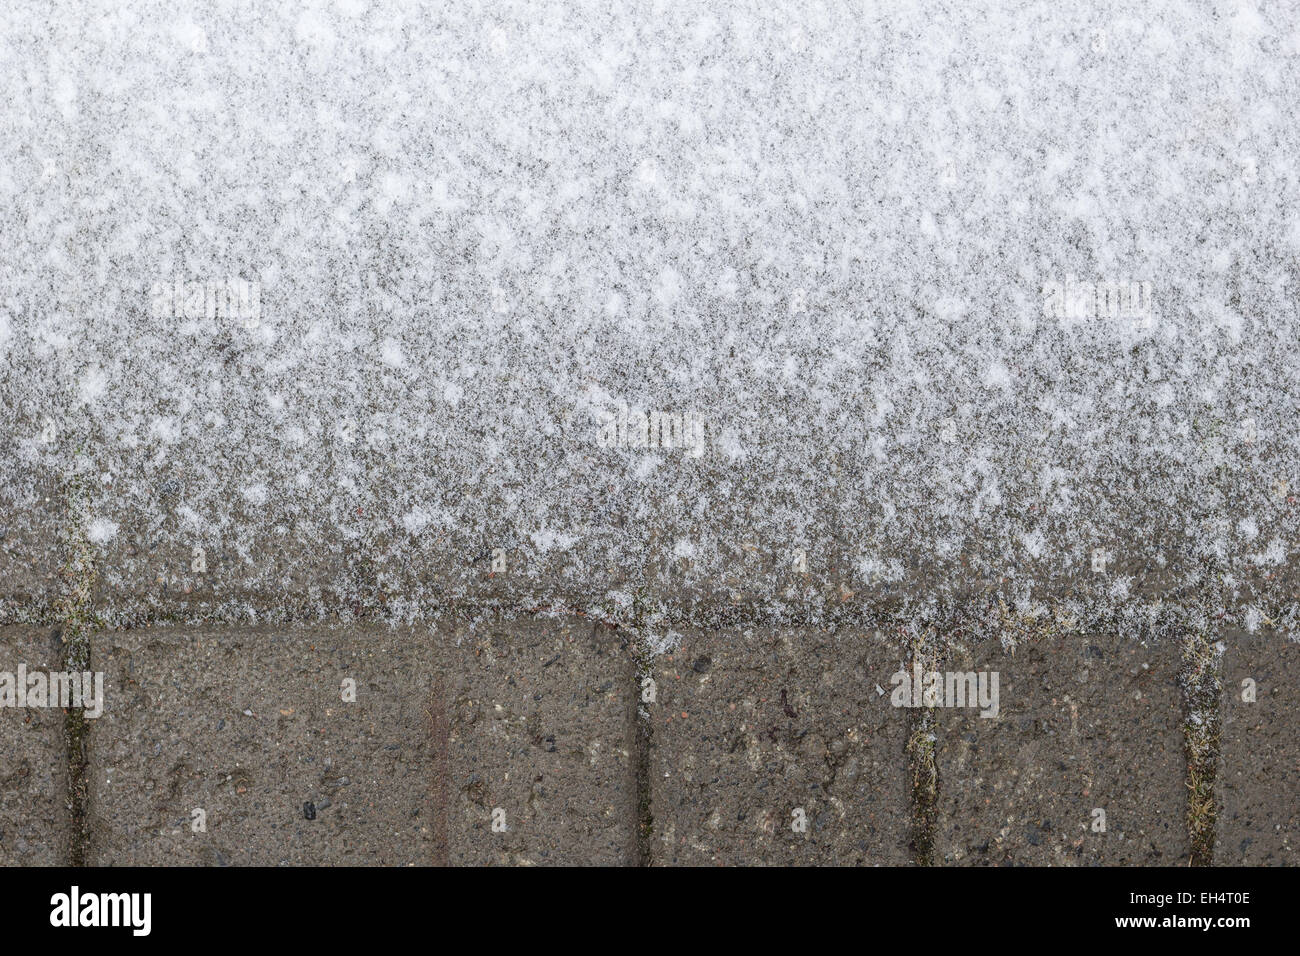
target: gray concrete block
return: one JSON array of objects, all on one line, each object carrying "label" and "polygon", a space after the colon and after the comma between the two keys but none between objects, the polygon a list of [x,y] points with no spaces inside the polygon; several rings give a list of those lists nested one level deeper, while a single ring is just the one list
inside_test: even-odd
[{"label": "gray concrete block", "polygon": [[[906,717],[875,689],[901,666],[897,651],[875,636],[852,631],[822,632],[809,629],[751,629],[740,631],[689,632],[676,650],[654,661],[655,702],[641,705],[653,727],[649,778],[652,794],[652,861],[661,864],[815,864],[848,865],[909,863],[910,823]],[[807,829],[796,833],[799,809]]]},{"label": "gray concrete block", "polygon": [[[1300,692],[1300,646],[1276,635],[1238,634],[1227,639],[1223,662],[1223,692],[1221,708],[1220,764],[1217,779],[1218,808],[1214,862],[1223,865],[1295,865],[1300,862]],[[1243,681],[1254,680],[1255,703],[1243,701]]]},{"label": "gray concrete block", "polygon": [[[90,862],[103,865],[352,864],[429,864],[444,858],[438,717],[431,638],[383,629],[155,629],[95,635],[94,666],[105,671],[105,713],[91,728]],[[192,832],[193,810],[205,810],[207,833]],[[356,702],[343,701],[344,679],[355,680]]]},{"label": "gray concrete block", "polygon": [[450,855],[454,864],[584,864],[623,865],[634,861],[635,782],[631,742],[633,663],[618,633],[580,618],[536,619],[459,627],[444,649],[447,678]]},{"label": "gray concrete block", "polygon": [[[60,865],[68,863],[70,816],[67,809],[67,763],[64,736],[64,711],[57,707],[0,707],[0,865]],[[20,665],[25,665],[28,672],[59,670],[61,654],[58,632],[47,628],[12,628],[0,628],[0,671],[15,675]]]},{"label": "gray concrete block", "polygon": [[[1104,635],[1083,639],[1048,639],[1007,652],[998,646],[957,647],[942,668],[955,671],[999,672],[999,717],[983,719],[977,710],[946,708],[936,711],[938,794],[935,861],[948,864],[1115,865],[1180,865],[1188,859],[1181,703],[1177,679],[1180,655],[1173,643],[1153,647]],[[1094,809],[1104,810],[1106,832],[1093,832]]]}]

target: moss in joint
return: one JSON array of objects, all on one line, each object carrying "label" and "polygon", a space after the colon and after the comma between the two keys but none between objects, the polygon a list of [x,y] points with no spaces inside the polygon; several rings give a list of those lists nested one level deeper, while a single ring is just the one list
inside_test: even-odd
[{"label": "moss in joint", "polygon": [[1184,737],[1187,771],[1188,802],[1186,819],[1190,846],[1191,866],[1212,866],[1217,816],[1217,806],[1214,792],[1220,745],[1220,724],[1218,706],[1221,687],[1221,671],[1222,645],[1213,641],[1203,632],[1190,634],[1184,641],[1182,683],[1184,699]]}]

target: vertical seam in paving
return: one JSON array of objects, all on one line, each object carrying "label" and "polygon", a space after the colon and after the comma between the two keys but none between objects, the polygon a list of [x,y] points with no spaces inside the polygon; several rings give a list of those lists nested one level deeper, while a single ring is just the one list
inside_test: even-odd
[{"label": "vertical seam in paving", "polygon": [[[906,747],[910,777],[911,817],[913,862],[920,866],[933,866],[939,780],[936,759],[937,724],[933,710],[926,707],[917,707],[911,711],[909,736]],[[936,633],[933,628],[926,627],[909,636],[909,662],[914,669],[929,670],[935,655]]]},{"label": "vertical seam in paving", "polygon": [[1187,797],[1186,822],[1192,866],[1212,866],[1216,835],[1217,809],[1215,790],[1220,748],[1220,730],[1219,699],[1221,694],[1223,645],[1212,640],[1206,630],[1198,630],[1185,636],[1182,647],[1182,671],[1180,677],[1182,693]]},{"label": "vertical seam in paving", "polygon": [[651,675],[651,662],[638,641],[639,652],[634,655],[636,665],[633,669],[633,692],[631,696],[630,713],[633,754],[635,808],[633,865],[642,867],[651,866],[651,844],[654,827],[650,769],[653,740],[653,725],[648,711],[640,705],[640,689],[643,679]]},{"label": "vertical seam in paving", "polygon": [[650,769],[653,740],[653,724],[648,710],[641,703],[641,690],[644,680],[653,676],[653,657],[643,637],[640,627],[633,626],[626,629],[627,641],[626,646],[631,658],[631,666],[628,672],[632,682],[626,710],[627,729],[626,734],[631,757],[630,775],[632,790],[632,842],[630,858],[631,865],[638,867],[651,866],[651,845],[653,833],[653,812]]},{"label": "vertical seam in paving", "polygon": [[433,661],[434,676],[426,714],[428,718],[428,743],[432,751],[433,768],[430,799],[432,804],[434,837],[433,854],[433,865],[442,867],[449,866],[450,853],[449,814],[448,810],[450,778],[448,752],[450,736],[445,704],[443,676],[439,667],[439,661]]},{"label": "vertical seam in paving", "polygon": [[[95,626],[91,607],[96,571],[86,527],[89,491],[86,483],[80,477],[72,476],[65,480],[63,490],[65,520],[62,528],[64,563],[61,569],[64,591],[56,609],[62,636],[62,670],[69,672],[87,672],[91,665],[91,635]],[[66,710],[64,724],[65,753],[67,760],[67,807],[70,819],[69,865],[79,867],[86,865],[89,841],[89,788],[88,723],[83,709],[70,707]]]}]

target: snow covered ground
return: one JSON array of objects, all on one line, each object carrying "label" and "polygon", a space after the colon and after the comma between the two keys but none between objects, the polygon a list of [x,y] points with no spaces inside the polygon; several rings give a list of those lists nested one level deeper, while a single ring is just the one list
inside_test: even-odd
[{"label": "snow covered ground", "polygon": [[442,4],[65,2],[54,7],[18,0],[0,8],[0,455],[0,518],[10,550],[54,545],[53,519],[33,490],[76,472],[89,484],[87,530],[113,607],[128,613],[163,576],[177,593],[223,574],[210,597],[252,616],[282,605],[375,604],[409,618],[454,599],[601,606],[699,597],[820,613],[896,597],[913,607],[1000,597],[1020,613],[1047,614],[1063,599],[1102,613],[1144,614],[1168,600],[1299,633],[1294,566],[1300,541],[1298,294],[1300,290],[1300,7],[1295,3],[454,2]]}]

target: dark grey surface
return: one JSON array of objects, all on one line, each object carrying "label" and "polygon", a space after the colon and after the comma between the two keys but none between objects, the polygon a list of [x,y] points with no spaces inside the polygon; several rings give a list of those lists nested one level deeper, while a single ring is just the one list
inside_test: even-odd
[{"label": "dark grey surface", "polygon": [[[850,631],[823,633],[812,629],[687,632],[677,650],[654,661],[656,703],[640,704],[652,726],[650,769],[653,822],[651,857],[656,864],[853,865],[899,864],[909,862],[909,787],[906,755],[907,719],[876,691],[900,665],[897,651],[873,635]],[[793,831],[794,809],[803,809],[807,832]]]},{"label": "dark grey surface", "polygon": [[[1010,653],[997,646],[954,647],[941,670],[997,670],[1000,674],[1000,714],[998,720],[980,718],[975,710],[937,709],[936,754],[939,788],[935,859],[942,864],[1123,865],[1185,865],[1188,855],[1181,702],[1177,681],[1179,654],[1172,644],[1150,646],[1099,634],[1087,639],[1045,639]],[[1092,810],[1105,810],[1107,833],[1091,832]]]},{"label": "dark grey surface", "polygon": [[[867,631],[793,628],[686,632],[676,647],[649,662],[657,699],[643,703],[629,634],[573,616],[474,621],[431,634],[373,626],[345,628],[164,628],[96,633],[93,666],[106,672],[105,715],[90,723],[89,863],[170,865],[451,863],[456,864],[907,864],[912,858],[907,738],[915,712],[890,706],[893,673],[905,666],[903,649]],[[933,710],[938,780],[935,864],[1186,865],[1188,849],[1178,646],[1100,636],[1040,639],[1014,650],[955,642],[939,670],[998,670],[1000,718],[941,708]],[[1291,864],[1300,806],[1295,737],[1296,646],[1259,635],[1226,637],[1216,864]],[[0,710],[0,863],[38,865],[67,862],[70,834],[62,710]],[[58,667],[59,641],[53,629],[0,629],[0,669]],[[638,746],[651,826],[638,846]],[[344,676],[358,680],[358,704],[340,701]],[[191,833],[190,810],[206,809],[208,833]],[[1258,703],[1240,702],[1241,679],[1258,682]],[[1106,809],[1107,833],[1090,831],[1094,807]],[[790,829],[796,806],[807,814],[807,834]],[[506,833],[490,828],[496,807],[506,810]]]},{"label": "dark grey surface", "polygon": [[[1218,810],[1215,853],[1216,865],[1296,865],[1300,860],[1300,645],[1272,636],[1235,633],[1225,638],[1221,711],[1221,757],[1217,780]],[[1256,681],[1256,703],[1242,702],[1242,681],[1248,677]]]},{"label": "dark grey surface", "polygon": [[62,591],[59,569],[63,559],[60,537],[61,526],[64,520],[64,502],[57,481],[42,469],[25,467],[0,450],[5,480],[0,481],[0,625],[47,617]]},{"label": "dark grey surface", "polygon": [[[634,821],[635,783],[630,739],[632,659],[617,633],[580,618],[538,619],[462,626],[443,640],[447,679],[449,834],[451,861],[455,864],[628,864],[635,859]],[[505,811],[505,832],[492,831],[492,813],[499,808]]]},{"label": "dark grey surface", "polygon": [[[270,628],[159,628],[96,635],[95,667],[105,671],[106,710],[91,731],[90,863],[105,865],[400,864],[437,862],[442,844],[441,809],[436,784],[438,748],[432,732],[435,667],[430,637],[378,628],[290,630]],[[192,809],[207,810],[207,834],[191,832]],[[340,684],[348,676],[357,682],[357,702],[343,703]],[[304,803],[317,807],[314,820],[305,819]]]},{"label": "dark grey surface", "polygon": [[[64,711],[59,708],[20,708],[0,707],[0,865],[54,865],[67,864],[70,834],[70,817],[67,811],[67,763],[64,740]],[[60,670],[59,638],[52,628],[0,627],[0,670],[13,673],[21,662],[30,671]]]}]

